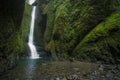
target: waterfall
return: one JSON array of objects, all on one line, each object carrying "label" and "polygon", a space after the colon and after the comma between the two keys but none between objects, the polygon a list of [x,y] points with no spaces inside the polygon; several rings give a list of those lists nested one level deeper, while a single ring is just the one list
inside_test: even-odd
[{"label": "waterfall", "polygon": [[31,6],[36,0],[28,0],[28,2]]},{"label": "waterfall", "polygon": [[39,56],[37,52],[36,48],[34,44],[34,36],[33,38],[34,34],[34,31],[35,19],[36,6],[33,6],[33,8],[31,16],[31,20],[30,29],[29,38],[28,45],[30,49],[31,53],[31,58],[34,59],[39,58]]}]

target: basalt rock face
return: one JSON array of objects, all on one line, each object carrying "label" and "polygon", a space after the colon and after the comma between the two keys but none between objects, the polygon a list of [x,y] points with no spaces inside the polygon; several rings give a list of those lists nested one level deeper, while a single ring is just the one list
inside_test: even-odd
[{"label": "basalt rock face", "polygon": [[11,0],[5,1],[7,0],[1,0],[0,3],[0,11],[1,9],[0,14],[0,73],[3,72],[4,72],[9,69],[16,65],[16,62],[18,58],[18,53],[20,53],[22,51],[23,47],[22,32],[21,24],[24,10],[25,2],[24,0]]},{"label": "basalt rock face", "polygon": [[36,13],[35,27],[35,31],[34,35],[35,33],[34,38],[35,38],[34,41],[36,42],[34,42],[36,45],[39,53],[41,50],[44,50],[44,34],[46,26],[47,19],[47,15],[45,14],[44,13],[44,9],[47,3],[47,1],[45,0],[36,0],[37,5],[35,6],[37,6]]},{"label": "basalt rock face", "polygon": [[119,38],[120,32],[120,0],[74,0],[63,0],[65,1],[59,0],[50,0],[45,9],[44,8],[44,13],[47,14],[47,24],[44,36],[45,48],[48,52],[51,52],[53,57],[57,59],[63,58],[66,59],[73,57],[79,60],[85,60],[94,62],[99,61],[105,62],[108,63],[115,63],[120,57],[120,36]]}]

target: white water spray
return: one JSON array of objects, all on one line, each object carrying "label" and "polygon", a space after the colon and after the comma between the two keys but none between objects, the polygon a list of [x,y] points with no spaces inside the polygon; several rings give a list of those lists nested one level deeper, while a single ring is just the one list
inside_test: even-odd
[{"label": "white water spray", "polygon": [[28,0],[28,2],[31,6],[36,0]]},{"label": "white water spray", "polygon": [[31,53],[31,57],[32,59],[36,59],[40,57],[39,56],[37,52],[36,48],[33,42],[35,41],[33,41],[34,39],[33,34],[34,36],[34,32],[35,18],[36,6],[33,6],[33,8],[31,16],[31,22],[30,27],[29,40],[28,45],[30,49]]}]

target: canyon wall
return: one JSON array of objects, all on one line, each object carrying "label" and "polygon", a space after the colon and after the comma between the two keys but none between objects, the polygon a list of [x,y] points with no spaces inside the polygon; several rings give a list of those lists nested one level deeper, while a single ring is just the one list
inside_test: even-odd
[{"label": "canyon wall", "polygon": [[45,44],[44,45],[46,50],[51,53],[54,58],[57,59],[65,59],[74,58],[78,60],[85,61],[90,61],[95,62],[99,61],[109,63],[114,63],[118,61],[119,61],[120,55],[120,21],[119,23],[120,17],[120,0],[73,0],[50,0],[48,4],[46,6],[44,10],[44,14],[47,14],[47,24],[44,36],[44,40]]},{"label": "canyon wall", "polygon": [[19,57],[19,54],[24,53],[26,44],[24,43],[25,41],[25,35],[27,31],[28,33],[28,29],[30,18],[30,14],[31,10],[29,5],[27,4],[25,4],[25,0],[8,0],[10,1],[1,0],[0,3],[0,11],[1,9],[0,14],[0,73],[7,71],[9,69],[13,68],[16,64]]}]

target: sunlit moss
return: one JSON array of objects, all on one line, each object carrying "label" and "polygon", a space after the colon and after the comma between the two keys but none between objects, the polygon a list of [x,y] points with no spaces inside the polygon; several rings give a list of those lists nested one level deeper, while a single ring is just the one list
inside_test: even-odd
[{"label": "sunlit moss", "polygon": [[[114,13],[111,16],[106,19],[107,20],[101,23],[92,30],[91,31],[79,44],[74,51],[74,55],[83,56],[81,55],[86,54],[89,58],[89,56],[94,55],[100,55],[98,56],[94,56],[97,58],[101,59],[103,58],[99,56],[101,55],[102,56],[106,56],[106,54],[108,58],[112,59],[112,61],[113,61],[112,57],[117,57],[115,58],[119,57],[120,54],[117,54],[118,53],[120,53],[119,47],[118,47],[120,44],[120,36],[119,38],[120,32],[120,21],[119,23],[120,17],[120,12],[118,11]],[[112,48],[116,49],[115,50],[115,52],[112,52]],[[90,53],[88,52],[93,53],[88,55],[87,54],[88,53]],[[118,56],[115,56],[116,53],[117,55]]]}]

